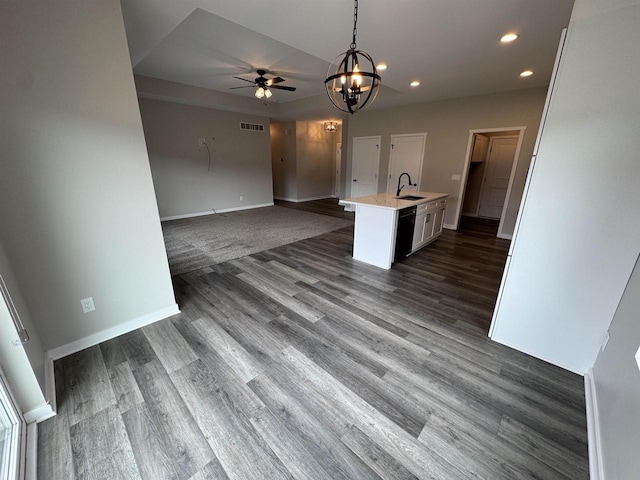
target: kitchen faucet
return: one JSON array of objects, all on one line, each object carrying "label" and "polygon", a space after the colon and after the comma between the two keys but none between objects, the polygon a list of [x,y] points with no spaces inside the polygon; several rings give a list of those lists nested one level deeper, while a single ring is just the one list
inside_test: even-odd
[{"label": "kitchen faucet", "polygon": [[401,191],[405,186],[405,185],[400,186],[402,176],[405,175],[408,177],[409,185],[410,186],[412,185],[412,181],[410,176],[409,173],[405,172],[401,173],[398,179],[398,184],[397,188],[396,197],[398,197],[399,196]]}]

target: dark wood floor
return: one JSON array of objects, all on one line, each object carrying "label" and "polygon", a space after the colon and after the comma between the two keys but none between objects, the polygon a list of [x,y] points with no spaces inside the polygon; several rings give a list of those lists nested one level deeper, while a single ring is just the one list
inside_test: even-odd
[{"label": "dark wood floor", "polygon": [[335,198],[326,198],[322,199],[298,203],[274,199],[274,204],[283,207],[306,211],[345,219],[354,220],[355,213],[345,211],[343,206],[339,206],[338,203],[339,199]]},{"label": "dark wood floor", "polygon": [[588,479],[585,414],[582,378],[487,340],[486,335],[509,243],[469,226],[467,233],[445,231],[439,240],[386,271],[351,260],[352,231],[351,227],[173,278],[181,314],[55,362],[59,415],[39,425],[39,479],[97,478],[192,479],[218,478],[393,479],[416,478],[461,479]]}]

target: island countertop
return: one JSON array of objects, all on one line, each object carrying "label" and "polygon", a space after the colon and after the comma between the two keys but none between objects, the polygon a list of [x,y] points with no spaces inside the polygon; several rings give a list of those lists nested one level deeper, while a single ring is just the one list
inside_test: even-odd
[{"label": "island countertop", "polygon": [[384,193],[341,200],[339,202],[340,205],[361,205],[385,209],[395,210],[399,210],[416,205],[430,202],[448,197],[450,194],[409,190],[401,193],[400,197],[407,195],[411,195],[418,196],[423,198],[416,200],[401,200],[393,193]]}]

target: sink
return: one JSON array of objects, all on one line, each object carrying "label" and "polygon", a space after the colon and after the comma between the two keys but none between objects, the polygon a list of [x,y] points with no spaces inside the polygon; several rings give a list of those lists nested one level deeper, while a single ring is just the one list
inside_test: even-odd
[{"label": "sink", "polygon": [[404,195],[406,196],[397,197],[395,198],[402,200],[414,201],[419,200],[426,198],[426,197],[410,195]]}]

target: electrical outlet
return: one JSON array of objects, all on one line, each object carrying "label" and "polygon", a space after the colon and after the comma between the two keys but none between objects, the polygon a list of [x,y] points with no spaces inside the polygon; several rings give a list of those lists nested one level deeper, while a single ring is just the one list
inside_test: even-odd
[{"label": "electrical outlet", "polygon": [[95,308],[94,301],[92,297],[87,297],[89,298],[82,299],[81,302],[83,313],[88,313],[95,310]]},{"label": "electrical outlet", "polygon": [[198,138],[198,145],[199,147],[203,147],[207,145],[206,144],[205,138]]},{"label": "electrical outlet", "polygon": [[240,201],[243,201],[243,196],[241,196],[239,197]]}]

